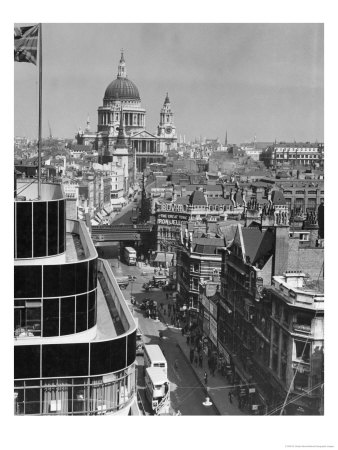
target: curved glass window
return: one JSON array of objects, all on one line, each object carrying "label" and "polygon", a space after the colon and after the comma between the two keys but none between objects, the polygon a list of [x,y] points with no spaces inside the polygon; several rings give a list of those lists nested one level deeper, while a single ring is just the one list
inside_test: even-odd
[{"label": "curved glass window", "polygon": [[65,250],[65,238],[66,240],[65,233],[65,223],[66,219],[65,214],[65,200],[61,200],[60,202],[59,200],[59,253],[63,253]]},{"label": "curved glass window", "polygon": [[46,202],[37,202],[33,204],[33,226],[34,224],[33,233],[33,257],[39,257],[46,256],[47,252],[47,248],[46,221]]},{"label": "curved glass window", "polygon": [[135,360],[136,358],[136,330],[135,332],[129,335],[128,334],[127,340],[128,338],[127,345],[127,366],[131,365]]},{"label": "curved glass window", "polygon": [[96,290],[91,292],[90,292],[88,296],[88,328],[92,328],[96,323]]},{"label": "curved glass window", "polygon": [[64,378],[40,379],[31,382],[27,380],[15,382],[15,415],[33,414],[52,415],[90,415],[103,414],[117,411],[127,406],[133,399],[136,391],[135,380],[135,366],[133,365],[124,370],[99,377]]},{"label": "curved glass window", "polygon": [[77,263],[75,268],[76,274],[76,293],[80,293],[87,292],[88,288],[87,289],[88,275],[88,262],[86,261],[87,262]]},{"label": "curved glass window", "polygon": [[93,290],[97,285],[97,259],[94,259],[89,261],[89,285],[88,290]]},{"label": "curved glass window", "polygon": [[52,202],[48,202],[48,255],[54,255],[58,253],[58,204],[57,200]]},{"label": "curved glass window", "polygon": [[64,335],[73,334],[75,331],[75,297],[60,298],[61,303],[60,326],[60,335]]},{"label": "curved glass window", "polygon": [[87,343],[79,343],[75,344],[44,345],[42,349],[42,377],[61,377],[84,376],[88,375],[88,358],[89,348]]},{"label": "curved glass window", "polygon": [[118,338],[111,341],[91,343],[91,356],[90,375],[97,375],[106,373],[113,372],[120,370],[126,367],[126,337],[121,337],[123,338]]},{"label": "curved glass window", "polygon": [[41,266],[14,266],[14,298],[34,298],[38,297],[41,298],[42,294],[42,288],[41,290],[42,280],[42,270]]},{"label": "curved glass window", "polygon": [[17,244],[17,258],[32,258],[32,202],[16,202],[16,207],[17,211],[16,218],[16,233],[15,233]]},{"label": "curved glass window", "polygon": [[76,293],[76,273],[75,269],[77,264],[63,264],[65,265],[61,265],[60,282],[61,286],[60,287],[60,295],[63,296],[71,295]]},{"label": "curved glass window", "polygon": [[60,295],[61,283],[61,265],[45,265],[43,269],[43,297],[55,297]]},{"label": "curved glass window", "polygon": [[43,299],[43,336],[47,337],[52,336],[59,336],[59,301],[58,297],[53,299]]},{"label": "curved glass window", "polygon": [[40,378],[40,346],[35,345],[23,346],[14,346],[14,379],[29,378]]},{"label": "curved glass window", "polygon": [[87,301],[87,294],[83,294],[85,295],[80,295],[76,297],[76,332],[80,332],[86,330],[87,328],[87,312],[88,308]]}]

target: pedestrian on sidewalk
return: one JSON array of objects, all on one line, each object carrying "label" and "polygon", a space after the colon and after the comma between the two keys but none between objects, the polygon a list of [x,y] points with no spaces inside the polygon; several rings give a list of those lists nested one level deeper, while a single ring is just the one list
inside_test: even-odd
[{"label": "pedestrian on sidewalk", "polygon": [[207,385],[208,379],[207,373],[205,371],[204,373],[204,384]]},{"label": "pedestrian on sidewalk", "polygon": [[228,395],[229,401],[232,405],[232,392],[230,389]]},{"label": "pedestrian on sidewalk", "polygon": [[161,312],[163,309],[163,303],[161,301],[160,306]]},{"label": "pedestrian on sidewalk", "polygon": [[190,343],[190,337],[188,334],[186,340],[188,346]]},{"label": "pedestrian on sidewalk", "polygon": [[190,359],[190,363],[193,364],[194,356],[194,351],[191,347],[190,352],[190,356],[189,354]]},{"label": "pedestrian on sidewalk", "polygon": [[166,308],[163,309],[163,314],[166,315]]},{"label": "pedestrian on sidewalk", "polygon": [[195,351],[195,355],[194,362],[197,367],[198,364],[198,355]]},{"label": "pedestrian on sidewalk", "polygon": [[166,293],[166,298],[168,301],[168,293]]},{"label": "pedestrian on sidewalk", "polygon": [[202,351],[199,355],[199,367],[201,367],[202,369],[203,365],[203,358]]},{"label": "pedestrian on sidewalk", "polygon": [[181,331],[182,336],[184,336],[184,326],[183,328],[182,326]]}]

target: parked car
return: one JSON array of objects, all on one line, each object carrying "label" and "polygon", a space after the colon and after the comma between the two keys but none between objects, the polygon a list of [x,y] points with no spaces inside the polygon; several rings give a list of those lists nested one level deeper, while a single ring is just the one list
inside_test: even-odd
[{"label": "parked car", "polygon": [[153,285],[158,288],[160,288],[165,285],[168,284],[168,280],[166,276],[164,275],[154,275],[153,280]]}]

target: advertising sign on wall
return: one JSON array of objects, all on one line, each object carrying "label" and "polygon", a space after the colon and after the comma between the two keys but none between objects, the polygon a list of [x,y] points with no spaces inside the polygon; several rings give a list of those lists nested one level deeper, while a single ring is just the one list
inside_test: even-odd
[{"label": "advertising sign on wall", "polygon": [[217,323],[215,319],[211,316],[210,317],[210,336],[209,336],[214,345],[217,346]]},{"label": "advertising sign on wall", "polygon": [[188,218],[188,214],[183,214],[175,213],[177,214],[169,213],[159,213],[157,216],[157,223],[158,225],[177,226],[181,226],[181,224],[187,222]]}]

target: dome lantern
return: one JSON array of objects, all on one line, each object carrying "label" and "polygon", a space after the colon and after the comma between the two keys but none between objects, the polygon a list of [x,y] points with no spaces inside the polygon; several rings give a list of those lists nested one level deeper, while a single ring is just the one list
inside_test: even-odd
[{"label": "dome lantern", "polygon": [[108,85],[105,92],[104,96],[104,100],[108,101],[125,100],[135,100],[140,101],[140,97],[138,89],[134,83],[131,80],[127,78],[126,71],[126,67],[123,50],[121,50],[121,56],[118,67],[118,71],[117,78]]}]

